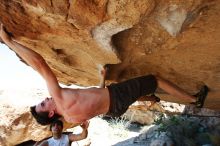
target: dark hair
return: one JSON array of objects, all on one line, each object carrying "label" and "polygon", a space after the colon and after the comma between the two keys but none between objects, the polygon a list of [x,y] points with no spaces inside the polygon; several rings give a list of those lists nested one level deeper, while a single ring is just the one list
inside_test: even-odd
[{"label": "dark hair", "polygon": [[38,123],[42,125],[46,125],[50,124],[56,120],[58,120],[61,116],[57,114],[54,114],[53,117],[49,118],[48,116],[49,112],[43,112],[37,113],[36,110],[36,106],[32,106],[31,105],[30,110],[31,113]]},{"label": "dark hair", "polygon": [[52,127],[56,124],[62,127],[63,130],[63,122],[60,120],[57,120],[53,121],[50,125],[50,130],[52,130]]}]

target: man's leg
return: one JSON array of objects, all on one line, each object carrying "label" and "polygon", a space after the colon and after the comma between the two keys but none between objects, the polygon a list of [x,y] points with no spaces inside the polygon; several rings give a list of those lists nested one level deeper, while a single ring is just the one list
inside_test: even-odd
[{"label": "man's leg", "polygon": [[156,76],[157,81],[158,85],[159,89],[160,88],[169,94],[175,97],[184,98],[184,99],[188,99],[190,103],[192,102],[196,102],[196,97],[193,96],[189,94],[182,89],[178,87],[174,84],[166,80]]},{"label": "man's leg", "polygon": [[193,96],[189,94],[182,89],[178,87],[172,83],[166,80],[159,77],[156,77],[158,85],[158,87],[162,89],[169,94],[176,97],[188,99],[190,103],[195,105],[198,108],[202,108],[204,104],[204,102],[208,93],[209,90],[207,86],[205,85],[201,88],[199,92]]}]

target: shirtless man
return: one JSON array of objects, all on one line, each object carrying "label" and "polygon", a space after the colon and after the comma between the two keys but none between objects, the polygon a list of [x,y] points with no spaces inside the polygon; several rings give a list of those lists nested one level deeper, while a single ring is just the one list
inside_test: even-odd
[{"label": "shirtless man", "polygon": [[35,106],[31,107],[31,112],[37,121],[39,123],[43,125],[49,124],[58,118],[63,116],[66,121],[72,123],[81,123],[95,116],[102,114],[106,114],[110,116],[119,116],[123,114],[128,108],[131,104],[135,102],[138,98],[145,95],[154,93],[157,88],[160,88],[169,94],[173,96],[178,98],[187,99],[190,103],[194,103],[198,107],[202,107],[206,96],[208,92],[208,88],[205,86],[201,89],[197,97],[189,95],[189,94],[175,85],[168,81],[159,77],[151,75],[144,76],[108,86],[105,88],[95,88],[81,89],[63,88],[59,86],[57,79],[55,75],[40,54],[18,43],[9,36],[4,29],[3,25],[1,25],[0,35],[5,44],[6,44],[21,57],[27,63],[41,75],[45,79],[47,86],[49,92],[52,98],[47,98],[40,103]]}]

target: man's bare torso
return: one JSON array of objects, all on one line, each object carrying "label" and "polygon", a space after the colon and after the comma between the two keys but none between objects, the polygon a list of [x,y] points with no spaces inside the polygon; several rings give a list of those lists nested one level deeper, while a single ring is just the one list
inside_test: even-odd
[{"label": "man's bare torso", "polygon": [[64,116],[65,120],[72,123],[80,123],[93,117],[97,115],[104,114],[108,112],[110,103],[109,93],[107,88],[97,88],[93,87],[95,88],[81,89],[77,89],[63,88],[61,89],[62,99],[63,97],[62,103],[56,103],[58,109],[61,113],[60,114]]}]

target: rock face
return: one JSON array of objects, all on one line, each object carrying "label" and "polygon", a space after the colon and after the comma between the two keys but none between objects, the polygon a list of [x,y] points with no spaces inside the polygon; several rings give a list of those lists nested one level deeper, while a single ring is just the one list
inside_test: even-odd
[{"label": "rock face", "polygon": [[[219,21],[220,5],[219,0],[188,0],[184,1],[178,0],[168,0],[164,1],[160,0],[96,0],[92,1],[86,0],[75,1],[69,0],[50,1],[38,0],[1,0],[0,7],[0,20],[17,41],[41,54],[46,60],[58,78],[59,81],[67,85],[72,84],[87,86],[99,84],[99,67],[109,63],[109,73],[107,78],[109,82],[117,82],[134,77],[152,73],[165,78],[173,82],[185,90],[192,94],[196,93],[203,84],[207,84],[211,91],[205,104],[206,108],[219,109],[220,101],[220,91],[218,90],[220,86],[220,53],[219,46],[220,28]],[[187,104],[188,101],[165,95],[162,99],[168,101]]]},{"label": "rock face", "polygon": [[[0,139],[0,145],[3,146],[11,146],[30,140],[34,140],[38,141],[51,136],[51,131],[49,130],[49,126],[42,126],[36,123],[35,119],[33,117],[30,113],[31,112],[27,112],[29,109],[29,107],[20,108],[19,110],[15,107],[13,107],[9,105],[1,105],[0,108],[2,112],[1,117],[0,130],[1,134]],[[63,125],[65,129],[76,126],[77,125],[67,123]]]},{"label": "rock face", "polygon": [[[157,121],[157,125],[153,125],[142,131],[140,135],[134,138],[128,139],[118,143],[114,145],[119,146],[162,146],[167,145],[165,146],[184,145],[191,145],[189,146],[196,145],[212,145],[216,146],[220,144],[220,121],[218,117],[203,117],[197,118],[199,117],[181,116],[172,116],[172,117],[161,119]],[[200,114],[202,115],[203,111]]]},{"label": "rock face", "polygon": [[[149,104],[148,101],[143,101],[145,102],[136,102],[132,105],[129,108],[123,116],[127,119],[132,122],[137,122],[141,124],[150,125],[159,117],[160,117],[161,113],[166,113],[167,115],[171,115],[180,114],[184,112],[186,108],[185,109],[185,105],[173,103],[161,101],[160,103],[157,103],[152,106],[148,108],[147,108]],[[194,109],[190,110],[193,111],[194,111]]]},{"label": "rock face", "polygon": [[14,107],[14,109],[12,106],[8,105],[1,105],[0,108],[4,113],[2,112],[1,116],[1,120],[0,129],[2,136],[1,134],[0,145],[3,146],[8,146],[15,145],[22,142],[30,139],[32,134],[33,137],[34,135],[36,139],[43,139],[43,138],[51,135],[49,130],[47,126],[43,127],[37,124],[29,112],[27,112],[27,107],[25,108],[19,109],[19,110]]},{"label": "rock face", "polygon": [[[0,7],[0,20],[17,41],[41,54],[45,59],[56,75],[59,81],[67,85],[74,84],[85,86],[98,85],[99,81],[99,67],[109,63],[109,70],[107,78],[108,83],[122,81],[130,78],[147,74],[155,74],[171,81],[190,93],[195,94],[204,83],[211,89],[205,103],[205,107],[217,110],[220,110],[220,49],[220,24],[220,0],[214,0],[125,0],[81,0],[77,1],[69,0],[50,1],[40,0],[1,0]],[[164,100],[179,103],[187,104],[189,101],[169,96],[162,92],[158,95]],[[20,114],[17,118],[13,117],[12,123],[20,122],[19,117],[31,122],[32,118],[27,114]],[[10,128],[19,128],[9,125],[6,129],[10,131]]]}]

